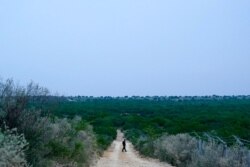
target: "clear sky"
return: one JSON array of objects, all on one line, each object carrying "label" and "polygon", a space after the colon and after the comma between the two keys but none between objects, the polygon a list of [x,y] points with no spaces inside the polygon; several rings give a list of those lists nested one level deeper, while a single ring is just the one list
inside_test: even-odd
[{"label": "clear sky", "polygon": [[0,76],[4,79],[12,77],[13,79],[23,83],[33,80],[55,92],[66,95],[120,96],[127,95],[207,95],[215,94],[224,95],[250,94],[250,0],[245,0],[0,0]]}]

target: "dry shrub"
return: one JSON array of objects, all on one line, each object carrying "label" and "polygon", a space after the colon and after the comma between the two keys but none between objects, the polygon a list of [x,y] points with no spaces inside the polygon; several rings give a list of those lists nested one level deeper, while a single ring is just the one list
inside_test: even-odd
[{"label": "dry shrub", "polygon": [[169,162],[173,165],[180,167],[250,167],[250,151],[245,147],[235,146],[231,147],[227,147],[212,140],[202,142],[202,145],[199,146],[199,140],[187,134],[178,134],[176,135],[165,135],[154,141],[154,156],[158,158],[163,161]]},{"label": "dry shrub", "polygon": [[49,93],[48,89],[41,87],[37,84],[30,82],[26,87],[22,86],[21,86],[17,83],[14,82],[13,79],[7,79],[5,82],[1,80],[0,81],[0,126],[4,122],[6,123],[8,127],[13,128],[17,127],[17,122],[19,117],[27,105],[29,101],[34,101],[35,98],[37,102],[39,101],[41,102]]},{"label": "dry shrub", "polygon": [[211,142],[205,142],[202,149],[202,153],[200,153],[197,149],[196,151],[192,156],[192,160],[190,164],[187,166],[192,167],[200,166],[203,167],[212,167],[210,166],[219,167],[249,167],[250,165],[250,153],[248,149],[244,147],[234,146],[235,147],[226,148],[222,145],[217,143]]},{"label": "dry shrub", "polygon": [[154,150],[154,155],[161,160],[169,162],[173,165],[182,166],[186,166],[191,160],[192,154],[195,150],[196,149],[197,141],[196,139],[187,134],[178,134],[176,135],[165,135],[161,137],[154,142],[155,152]]},{"label": "dry shrub", "polygon": [[19,135],[19,133],[18,135],[15,129],[9,130],[11,129],[5,128],[5,130],[4,131],[0,129],[0,166],[3,167],[13,167],[28,166],[28,164],[25,158],[25,151],[28,145],[28,143],[25,139],[23,134]]}]

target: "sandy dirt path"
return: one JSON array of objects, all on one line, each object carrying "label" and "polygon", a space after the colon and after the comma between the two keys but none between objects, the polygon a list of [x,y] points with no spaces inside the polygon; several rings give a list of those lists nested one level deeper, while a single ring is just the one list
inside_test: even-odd
[{"label": "sandy dirt path", "polygon": [[107,151],[106,150],[101,158],[100,158],[95,167],[170,167],[172,166],[165,163],[160,162],[154,159],[148,159],[140,157],[138,153],[133,149],[133,145],[128,141],[126,142],[126,146],[127,152],[122,152],[122,146],[123,134],[122,132],[118,130],[117,133],[117,138],[113,142]]}]

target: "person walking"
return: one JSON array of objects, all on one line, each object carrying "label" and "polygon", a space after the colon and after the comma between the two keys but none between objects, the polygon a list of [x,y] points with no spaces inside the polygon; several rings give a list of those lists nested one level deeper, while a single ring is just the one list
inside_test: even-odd
[{"label": "person walking", "polygon": [[125,152],[123,151],[127,152],[126,147],[126,140],[124,139],[122,143],[123,147],[122,152]]}]

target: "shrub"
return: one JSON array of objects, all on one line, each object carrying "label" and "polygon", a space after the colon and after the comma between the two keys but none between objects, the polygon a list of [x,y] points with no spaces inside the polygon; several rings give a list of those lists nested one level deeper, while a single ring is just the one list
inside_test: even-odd
[{"label": "shrub", "polygon": [[29,162],[30,162],[35,166],[64,166],[67,164],[77,164],[77,166],[89,166],[96,158],[96,150],[97,152],[96,144],[96,140],[91,126],[87,125],[80,117],[76,117],[72,120],[64,118],[64,119],[55,118],[51,119],[48,117],[41,117],[39,111],[25,111],[20,118],[19,123],[20,131],[27,135],[27,139],[30,143],[30,147],[27,153]]},{"label": "shrub", "polygon": [[154,142],[154,150],[155,148],[154,155],[157,157],[161,160],[170,162],[172,165],[181,166],[185,166],[189,163],[190,163],[192,155],[196,148],[197,144],[197,140],[189,135],[187,134],[178,134],[176,135],[165,135],[158,139]]},{"label": "shrub", "polygon": [[[49,127],[50,130],[46,133],[49,139],[47,146],[48,147],[50,151],[49,150],[48,156],[53,160],[61,164],[68,163],[75,163],[79,166],[87,166],[91,164],[96,158],[96,141],[91,126],[83,127],[86,129],[82,130],[79,130],[79,124],[82,124],[80,119],[69,120],[65,118],[66,119],[56,119],[55,122],[50,124]],[[74,128],[74,124],[77,128],[77,130],[75,129]]]},{"label": "shrub", "polygon": [[250,165],[250,152],[247,148],[243,147],[236,146],[225,149],[223,145],[214,143],[215,142],[206,142],[204,144],[202,153],[200,153],[197,149],[192,156],[192,160],[190,164],[188,164],[188,167],[194,167],[199,166],[204,167],[208,167],[212,166],[217,167],[249,167]]},{"label": "shrub", "polygon": [[39,85],[32,82],[25,87],[21,86],[16,83],[11,79],[8,79],[4,82],[0,80],[0,126],[4,121],[10,128],[14,128],[17,127],[17,123],[18,119],[22,112],[27,106],[28,102],[33,100],[36,99],[37,101],[41,101],[37,99],[42,99],[49,94],[49,91],[45,88],[39,86]]},{"label": "shrub", "polygon": [[[242,147],[237,145],[231,147],[227,147],[213,140],[203,141],[201,142],[197,139],[187,134],[168,135],[166,134],[152,142],[150,140],[146,140],[141,146],[140,151],[145,155],[149,155],[172,164],[178,167],[239,167],[250,167],[250,151],[246,147]],[[148,153],[143,151],[151,149],[152,154],[146,154]]]},{"label": "shrub", "polygon": [[21,114],[18,121],[18,129],[19,133],[23,133],[28,141],[29,143],[29,148],[26,152],[28,163],[29,161],[32,165],[36,165],[43,161],[44,161],[44,157],[49,153],[49,149],[46,146],[47,143],[49,143],[51,137],[47,135],[51,121],[49,117],[41,117],[41,113],[40,111],[32,110],[26,110],[21,113]]},{"label": "shrub", "polygon": [[28,164],[25,158],[25,151],[28,145],[28,143],[25,139],[23,134],[17,134],[16,129],[13,129],[11,130],[7,128],[6,127],[4,131],[0,129],[0,166],[7,167],[13,167],[28,166]]},{"label": "shrub", "polygon": [[[89,166],[96,158],[96,153],[97,149],[95,136],[91,127],[80,118],[82,117],[76,117],[71,120],[66,118],[62,119],[48,116],[43,112],[37,109],[45,100],[49,99],[47,96],[49,92],[46,88],[43,88],[32,82],[25,87],[17,85],[12,79],[8,79],[5,83],[0,80],[0,126],[4,127],[4,122],[11,128],[15,128],[18,130],[10,130],[6,129],[4,132],[0,131],[0,166],[27,166],[27,162],[34,166]],[[25,147],[29,141],[29,148]]]}]

